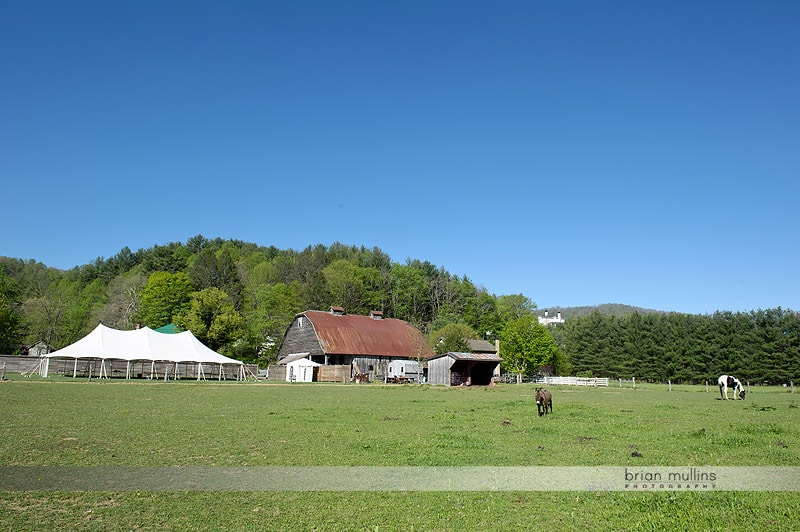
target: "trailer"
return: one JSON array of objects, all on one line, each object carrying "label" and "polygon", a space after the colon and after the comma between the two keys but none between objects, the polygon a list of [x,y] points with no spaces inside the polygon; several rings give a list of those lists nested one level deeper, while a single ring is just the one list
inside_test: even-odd
[{"label": "trailer", "polygon": [[421,382],[423,376],[422,365],[417,361],[409,359],[394,359],[389,362],[386,378],[387,382],[396,383]]}]

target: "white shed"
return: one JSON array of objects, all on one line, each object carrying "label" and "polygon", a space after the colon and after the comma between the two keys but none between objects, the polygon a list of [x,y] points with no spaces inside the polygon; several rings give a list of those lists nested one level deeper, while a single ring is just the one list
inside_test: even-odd
[{"label": "white shed", "polygon": [[290,355],[279,361],[279,365],[286,365],[286,382],[313,382],[314,378],[314,369],[322,364],[309,360],[309,353],[298,353]]}]

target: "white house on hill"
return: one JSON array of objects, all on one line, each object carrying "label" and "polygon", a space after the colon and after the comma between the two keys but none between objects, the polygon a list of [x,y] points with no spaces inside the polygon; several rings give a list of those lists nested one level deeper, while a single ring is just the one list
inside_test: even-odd
[{"label": "white house on hill", "polygon": [[544,310],[544,316],[538,316],[538,322],[543,325],[546,326],[557,324],[562,324],[566,322],[562,317],[561,311],[557,312],[557,317],[549,317],[549,310]]}]

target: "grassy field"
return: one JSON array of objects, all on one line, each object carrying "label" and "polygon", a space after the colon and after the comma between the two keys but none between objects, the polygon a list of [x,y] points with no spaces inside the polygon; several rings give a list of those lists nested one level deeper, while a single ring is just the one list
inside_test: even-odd
[{"label": "grassy field", "polygon": [[[0,427],[0,466],[230,466],[800,466],[800,397],[780,388],[753,388],[746,401],[720,401],[714,388],[707,394],[704,387],[640,385],[637,389],[553,387],[554,413],[537,418],[532,385],[453,389],[423,386],[243,384],[55,380],[17,379],[0,384],[3,423]],[[125,491],[0,491],[0,530],[84,529],[145,530],[174,529],[217,530],[425,530],[526,529],[552,527],[563,529],[644,529],[723,530],[735,524],[766,530],[794,529],[800,508],[800,494],[793,492],[576,492],[276,491]]]}]

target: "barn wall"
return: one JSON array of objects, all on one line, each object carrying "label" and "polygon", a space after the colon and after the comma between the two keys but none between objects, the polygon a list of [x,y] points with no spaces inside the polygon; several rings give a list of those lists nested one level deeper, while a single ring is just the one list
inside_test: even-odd
[{"label": "barn wall", "polygon": [[320,382],[350,382],[351,365],[333,365],[331,366],[319,366],[317,380]]},{"label": "barn wall", "polygon": [[389,359],[384,357],[362,356],[354,356],[352,361],[359,369],[363,373],[367,373],[370,381],[381,381],[385,378],[389,363]]},{"label": "barn wall", "polygon": [[268,376],[269,380],[286,381],[286,365],[276,365],[270,365],[268,369]]},{"label": "barn wall", "polygon": [[31,372],[36,370],[40,363],[40,359],[37,357],[21,356],[0,356],[0,368],[5,368],[6,371],[10,373],[16,373]]},{"label": "barn wall", "polygon": [[450,384],[450,368],[453,362],[452,358],[448,356],[446,356],[433,359],[428,362],[428,383],[449,386]]},{"label": "barn wall", "polygon": [[[297,316],[291,324],[284,337],[278,352],[278,360],[284,358],[290,354],[308,352],[312,357],[324,355],[318,339],[313,327],[308,319],[304,317],[297,318]],[[300,328],[299,323],[299,318],[302,318],[304,325]]]}]

